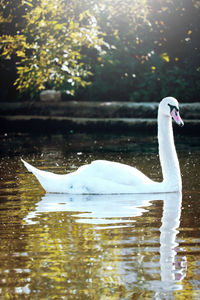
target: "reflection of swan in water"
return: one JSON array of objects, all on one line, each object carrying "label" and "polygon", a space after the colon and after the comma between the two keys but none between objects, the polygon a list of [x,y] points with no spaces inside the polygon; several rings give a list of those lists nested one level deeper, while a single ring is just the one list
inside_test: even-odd
[{"label": "reflection of swan in water", "polygon": [[[153,200],[163,200],[163,207],[162,224],[160,228],[160,269],[161,281],[166,285],[166,289],[169,284],[175,283],[177,280],[181,281],[185,275],[186,267],[186,262],[184,257],[177,258],[176,248],[178,247],[178,243],[176,241],[177,229],[179,226],[180,221],[182,197],[181,193],[167,193],[165,194],[149,194],[127,195],[78,195],[46,194],[38,204],[35,211],[28,214],[25,220],[27,224],[33,224],[39,220],[39,215],[46,212],[50,213],[62,211],[71,212],[76,219],[76,222],[94,224],[107,224],[111,223],[115,224],[118,222],[126,226],[126,222],[134,222],[134,217],[141,216],[146,211],[145,207],[149,206]],[[131,220],[126,219],[131,216]],[[178,288],[182,288],[180,284]]]},{"label": "reflection of swan in water", "polygon": [[[46,194],[38,204],[35,211],[28,214],[28,215],[25,219],[27,223],[34,223],[33,219],[39,214],[45,212],[67,211],[74,212],[73,216],[77,217],[76,221],[82,223],[99,224],[103,224],[121,222],[120,218],[140,216],[145,211],[144,207],[151,205],[150,201],[155,200],[155,194],[147,195],[140,194],[136,196],[137,195],[79,195],[57,194]],[[119,218],[113,220],[110,218]],[[157,198],[160,194],[156,194]]]},{"label": "reflection of swan in water", "polygon": [[182,185],[179,164],[174,143],[172,124],[172,117],[177,124],[183,126],[183,122],[180,117],[179,112],[179,105],[177,100],[171,97],[167,97],[160,102],[158,112],[158,131],[159,153],[163,175],[163,182],[155,182],[135,168],[121,163],[102,160],[94,161],[90,164],[82,166],[79,169],[72,173],[64,175],[55,174],[39,170],[22,160],[27,169],[34,174],[46,192],[55,193],[84,194],[122,194],[145,193],[160,193],[181,191]]},{"label": "reflection of swan in water", "polygon": [[[185,277],[186,271],[186,257],[179,257],[179,263],[176,256],[176,248],[180,245],[176,241],[176,237],[179,231],[176,229],[179,227],[181,214],[182,197],[182,193],[174,193],[172,194],[167,194],[163,202],[163,207],[162,224],[160,228],[160,259],[161,277],[161,281],[171,283],[175,281],[181,281]],[[181,290],[181,285],[179,287]]]}]

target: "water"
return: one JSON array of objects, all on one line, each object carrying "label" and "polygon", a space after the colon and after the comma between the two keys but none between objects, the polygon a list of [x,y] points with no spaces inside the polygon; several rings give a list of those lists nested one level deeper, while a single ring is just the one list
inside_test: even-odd
[{"label": "water", "polygon": [[200,148],[199,139],[194,137],[177,137],[176,141],[183,178],[183,193],[148,195],[72,195],[46,195],[34,177],[26,171],[20,160],[21,156],[38,167],[59,173],[71,172],[81,165],[98,158],[118,161],[135,166],[155,180],[161,180],[161,174],[157,152],[156,137],[117,136],[105,135],[101,136],[77,134],[46,136],[14,135],[6,134],[1,137],[0,168],[0,299],[200,299],[200,188],[199,184],[200,168]]}]

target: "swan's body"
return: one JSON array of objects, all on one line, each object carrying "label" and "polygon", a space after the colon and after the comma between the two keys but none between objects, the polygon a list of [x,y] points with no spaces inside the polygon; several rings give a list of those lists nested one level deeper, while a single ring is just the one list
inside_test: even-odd
[{"label": "swan's body", "polygon": [[63,175],[54,174],[49,172],[39,170],[22,160],[28,170],[34,174],[46,192],[55,193],[88,194],[119,194],[142,193],[154,193],[173,192],[180,191],[182,187],[180,170],[174,142],[172,124],[172,116],[178,125],[184,125],[179,115],[178,103],[176,99],[171,97],[163,99],[160,103],[158,111],[158,130],[159,152],[163,175],[163,182],[154,182],[141,172],[135,168],[121,163],[101,160],[94,161],[90,164],[82,166],[74,172],[69,174]]}]

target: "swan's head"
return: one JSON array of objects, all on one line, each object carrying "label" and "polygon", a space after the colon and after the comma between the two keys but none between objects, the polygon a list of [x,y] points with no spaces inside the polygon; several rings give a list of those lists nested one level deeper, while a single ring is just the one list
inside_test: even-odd
[{"label": "swan's head", "polygon": [[160,102],[159,109],[162,114],[169,117],[172,117],[176,123],[180,126],[183,126],[184,124],[184,123],[181,118],[179,112],[179,104],[177,100],[175,98],[171,97],[166,97]]}]

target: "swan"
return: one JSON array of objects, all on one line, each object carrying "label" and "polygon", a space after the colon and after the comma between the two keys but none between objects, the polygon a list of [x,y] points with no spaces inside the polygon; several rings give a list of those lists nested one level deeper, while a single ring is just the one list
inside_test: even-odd
[{"label": "swan", "polygon": [[22,161],[27,169],[33,173],[47,193],[89,194],[124,194],[147,193],[156,193],[177,192],[182,190],[182,183],[179,163],[174,143],[172,123],[172,117],[178,125],[183,126],[184,124],[179,113],[179,103],[174,97],[165,97],[160,103],[158,109],[158,145],[159,155],[163,177],[163,182],[155,182],[137,169],[128,165],[104,160],[96,160],[86,165],[80,167],[75,171],[69,174],[61,175],[37,169],[22,159]]}]

